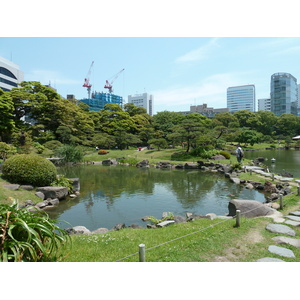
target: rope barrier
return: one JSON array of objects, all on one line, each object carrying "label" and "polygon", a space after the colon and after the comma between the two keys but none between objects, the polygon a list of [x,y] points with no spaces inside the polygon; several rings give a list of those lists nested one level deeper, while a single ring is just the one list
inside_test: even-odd
[{"label": "rope barrier", "polygon": [[[223,223],[228,221],[237,217],[237,215],[233,216],[231,217],[233,218],[226,219],[221,221],[217,223],[201,229],[197,231],[187,234],[183,236],[178,237],[166,242],[160,244],[149,248],[145,249],[145,251],[151,250],[159,247],[177,240],[181,239],[185,237],[190,236],[208,229]],[[132,254],[120,259],[119,259],[114,262],[118,262],[124,260],[133,256],[139,254],[139,252],[136,252]],[[256,207],[254,208],[242,213],[240,213],[241,215],[246,214],[259,208],[260,207]]]}]

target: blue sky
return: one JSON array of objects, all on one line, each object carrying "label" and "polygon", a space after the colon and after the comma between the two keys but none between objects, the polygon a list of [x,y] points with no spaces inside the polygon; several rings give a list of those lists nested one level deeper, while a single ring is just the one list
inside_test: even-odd
[{"label": "blue sky", "polygon": [[249,84],[256,84],[256,99],[268,97],[270,90],[270,78],[273,73],[280,72],[288,72],[297,78],[300,84],[300,69],[298,64],[300,60],[300,38],[294,37],[271,37],[267,38],[261,37],[255,38],[247,37],[97,37],[0,37],[0,56],[10,60],[19,65],[24,72],[25,80],[37,80],[44,84],[51,83],[64,98],[68,94],[74,94],[78,100],[87,96],[87,90],[81,86],[93,60],[94,62],[90,79],[93,86],[91,90],[102,91],[108,91],[104,88],[105,80],[111,78],[121,70],[125,69],[114,82],[114,93],[123,96],[126,102],[128,95],[146,92],[154,95],[154,112],[166,110],[173,111],[189,110],[190,105],[205,103],[215,108],[226,107],[226,89],[230,86]]}]

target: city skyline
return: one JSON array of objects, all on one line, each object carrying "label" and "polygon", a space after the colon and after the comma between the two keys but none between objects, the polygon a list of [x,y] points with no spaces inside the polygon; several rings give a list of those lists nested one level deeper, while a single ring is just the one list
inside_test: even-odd
[{"label": "city skyline", "polygon": [[68,94],[74,94],[77,99],[87,98],[87,90],[82,86],[91,64],[94,60],[91,76],[92,91],[107,92],[104,88],[105,81],[113,78],[121,69],[125,69],[113,83],[114,93],[123,97],[125,104],[129,95],[140,94],[146,92],[155,96],[154,113],[165,110],[174,111],[187,111],[191,105],[201,105],[205,103],[215,108],[227,107],[226,96],[227,87],[254,84],[256,89],[256,100],[270,97],[270,81],[272,74],[280,72],[287,72],[300,79],[300,71],[296,63],[300,57],[300,37],[282,38],[223,37],[219,38],[211,37],[167,37],[123,37],[62,38],[42,37],[0,37],[0,56],[19,65],[24,74],[24,81],[34,80],[39,81],[43,84],[51,84],[64,98]]}]

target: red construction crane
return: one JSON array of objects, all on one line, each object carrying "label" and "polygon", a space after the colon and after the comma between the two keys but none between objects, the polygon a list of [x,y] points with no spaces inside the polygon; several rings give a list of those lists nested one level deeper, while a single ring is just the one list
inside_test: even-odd
[{"label": "red construction crane", "polygon": [[113,83],[117,78],[125,69],[123,69],[120,71],[115,75],[114,75],[110,81],[106,80],[106,83],[104,87],[105,88],[109,89],[109,93],[111,93],[114,91],[112,90],[113,86],[112,85]]},{"label": "red construction crane", "polygon": [[83,88],[84,87],[86,87],[88,92],[88,98],[90,98],[90,94],[92,85],[90,84],[89,79],[90,81],[90,76],[94,62],[93,60],[92,62],[86,77],[84,80]]}]

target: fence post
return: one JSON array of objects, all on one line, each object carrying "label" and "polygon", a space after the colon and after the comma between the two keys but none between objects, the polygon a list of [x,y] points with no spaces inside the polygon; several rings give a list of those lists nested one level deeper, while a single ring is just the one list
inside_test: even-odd
[{"label": "fence post", "polygon": [[300,194],[300,182],[298,185],[298,190],[297,188],[298,192],[298,197]]},{"label": "fence post", "polygon": [[279,195],[280,203],[280,209],[283,209],[283,195],[281,194]]},{"label": "fence post", "polygon": [[273,172],[272,175],[272,181],[274,181],[275,174]]},{"label": "fence post", "polygon": [[240,210],[236,210],[236,227],[240,227]]},{"label": "fence post", "polygon": [[146,261],[145,254],[145,244],[140,244],[139,247],[139,262],[144,262]]}]

